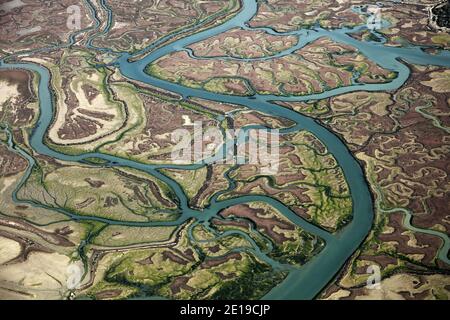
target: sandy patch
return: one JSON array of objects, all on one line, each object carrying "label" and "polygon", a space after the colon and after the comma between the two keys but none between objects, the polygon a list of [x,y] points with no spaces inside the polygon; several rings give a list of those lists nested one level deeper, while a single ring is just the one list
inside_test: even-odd
[{"label": "sandy patch", "polygon": [[[59,137],[58,132],[65,123],[68,110],[64,102],[65,96],[59,97],[58,102],[57,115],[56,120],[49,132],[49,137],[56,144],[87,143],[113,132],[121,127],[123,122],[123,119],[119,113],[118,105],[114,107],[111,102],[107,101],[106,95],[101,93],[96,96],[90,103],[81,87],[83,86],[81,81],[75,84],[72,82],[69,89],[75,94],[79,103],[77,109],[76,107],[71,117],[81,116],[80,117],[86,118],[101,124],[101,127],[98,127],[96,133],[83,138],[71,139],[65,139],[65,135],[63,134]],[[85,114],[81,114],[78,110],[81,108],[93,112],[99,112],[114,116],[114,119],[110,121],[97,118]],[[99,74],[93,73],[88,79],[91,81],[100,82],[101,80]]]},{"label": "sandy patch", "polygon": [[7,238],[1,237],[0,238],[0,265],[13,259],[19,255],[21,251],[21,248],[19,243],[13,240]]},{"label": "sandy patch", "polygon": [[383,280],[382,279],[380,289],[365,290],[366,294],[356,297],[356,299],[363,300],[377,300],[381,299],[394,300],[404,300],[404,297],[399,293],[404,292],[408,292],[412,294],[418,294],[430,289],[443,288],[446,286],[450,285],[450,277],[443,275],[438,275],[424,276],[425,280],[423,284],[417,285],[420,283],[420,279],[415,276],[407,274],[398,274]]},{"label": "sandy patch", "polygon": [[9,83],[5,81],[1,81],[0,84],[0,111],[2,111],[3,105],[6,102],[11,99],[16,99],[19,95],[18,89],[18,85],[16,84],[9,84]]},{"label": "sandy patch", "polygon": [[193,124],[193,122],[192,122],[190,117],[187,115],[182,115],[182,119],[184,120],[183,126],[192,126]]},{"label": "sandy patch", "polygon": [[70,261],[69,257],[56,253],[38,253],[34,252],[29,256],[27,261],[20,263],[0,267],[0,288],[6,288],[10,290],[22,292],[21,298],[54,299],[61,299],[67,290],[67,278],[71,275],[68,268]]},{"label": "sandy patch", "polygon": [[16,181],[16,177],[5,177],[0,181],[0,185],[1,191],[0,189],[0,194],[3,194],[7,189],[8,188]]},{"label": "sandy patch", "polygon": [[129,24],[125,22],[114,22],[114,24],[112,28],[110,29],[112,30],[121,29],[127,27]]},{"label": "sandy patch", "polygon": [[327,300],[338,300],[342,298],[348,297],[351,293],[350,291],[341,289],[335,292],[328,297]]}]

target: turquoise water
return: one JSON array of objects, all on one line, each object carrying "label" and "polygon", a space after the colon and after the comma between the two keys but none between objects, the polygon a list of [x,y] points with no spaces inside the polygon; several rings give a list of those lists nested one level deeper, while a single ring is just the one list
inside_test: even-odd
[{"label": "turquoise water", "polygon": [[[269,299],[312,299],[322,290],[359,246],[367,235],[372,225],[374,210],[373,200],[360,165],[339,138],[312,119],[270,102],[274,100],[283,101],[303,101],[320,99],[355,91],[378,91],[395,90],[405,83],[411,73],[402,60],[416,64],[450,66],[450,56],[447,51],[436,55],[427,54],[419,47],[396,48],[384,47],[382,43],[370,42],[359,42],[347,34],[361,30],[364,26],[351,29],[326,30],[318,28],[314,30],[300,30],[287,33],[300,36],[300,42],[294,47],[279,53],[274,56],[282,56],[290,53],[325,35],[338,42],[348,44],[358,49],[370,59],[385,68],[396,72],[397,76],[393,81],[383,84],[357,84],[326,91],[322,93],[298,97],[293,96],[283,97],[268,95],[256,95],[252,97],[243,97],[218,94],[190,88],[155,78],[146,74],[144,70],[148,64],[165,55],[180,50],[184,50],[191,44],[208,38],[236,27],[249,28],[246,24],[256,13],[257,5],[255,0],[244,0],[242,10],[234,17],[221,25],[180,39],[160,47],[141,59],[133,62],[128,61],[134,56],[127,53],[122,54],[114,64],[125,77],[180,94],[185,98],[196,97],[210,100],[237,104],[272,115],[284,117],[294,122],[295,126],[279,131],[283,134],[300,130],[307,130],[319,138],[335,158],[342,169],[350,189],[353,205],[353,220],[336,234],[331,234],[309,223],[298,216],[277,200],[264,196],[242,196],[234,199],[219,201],[215,198],[211,201],[211,205],[203,211],[194,210],[188,207],[188,200],[181,187],[174,181],[159,172],[160,168],[174,168],[195,169],[200,168],[203,164],[184,165],[147,165],[116,157],[95,152],[78,155],[67,155],[51,149],[43,143],[44,136],[52,120],[54,109],[52,94],[49,88],[50,76],[48,70],[41,66],[31,63],[6,64],[2,61],[1,68],[18,68],[32,71],[40,75],[38,95],[41,109],[39,120],[31,136],[30,145],[37,153],[66,161],[81,162],[90,157],[102,158],[111,166],[129,167],[144,171],[167,183],[177,197],[181,214],[177,220],[169,222],[124,222],[89,216],[82,216],[67,212],[61,209],[56,210],[75,220],[93,220],[111,224],[119,224],[133,226],[179,225],[191,218],[196,218],[200,224],[206,222],[221,210],[233,205],[255,201],[263,201],[273,206],[294,223],[311,233],[323,239],[327,243],[322,251],[305,265],[299,268],[287,268],[270,259],[254,245],[252,252],[275,268],[285,268],[290,271],[287,279],[270,291],[265,297]],[[33,166],[34,160],[21,150],[21,152]],[[106,31],[109,27],[114,13],[110,11]],[[258,28],[273,34],[280,34],[269,28]],[[104,0],[101,6],[109,10]],[[102,50],[106,48],[91,48]]]}]

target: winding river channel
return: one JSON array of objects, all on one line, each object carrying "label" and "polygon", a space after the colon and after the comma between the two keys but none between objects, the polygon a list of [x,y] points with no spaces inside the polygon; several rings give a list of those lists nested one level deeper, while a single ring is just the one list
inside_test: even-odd
[{"label": "winding river channel", "polygon": [[[255,201],[263,201],[273,206],[294,223],[309,232],[322,238],[326,244],[321,252],[304,265],[297,268],[289,268],[289,274],[283,282],[271,290],[264,298],[271,299],[312,299],[327,285],[361,244],[371,229],[375,205],[361,166],[338,137],[317,122],[292,110],[280,106],[270,101],[303,101],[321,99],[355,91],[378,91],[395,90],[404,84],[410,73],[409,69],[402,61],[424,65],[429,64],[450,67],[450,53],[445,51],[433,55],[425,53],[422,48],[413,46],[399,48],[383,46],[383,42],[361,42],[348,35],[363,30],[366,26],[328,30],[318,28],[279,33],[269,28],[255,28],[276,35],[296,35],[300,38],[297,45],[272,57],[287,55],[321,37],[326,36],[337,42],[347,44],[356,48],[367,57],[382,67],[396,72],[397,76],[392,82],[381,84],[354,84],[311,95],[282,97],[269,95],[255,95],[251,97],[234,96],[214,93],[199,89],[194,89],[152,77],[144,72],[145,67],[159,58],[176,51],[186,50],[189,45],[235,28],[251,29],[246,23],[256,14],[257,6],[256,0],[243,0],[243,6],[237,15],[220,25],[183,37],[154,49],[154,44],[146,48],[151,52],[136,61],[136,56],[146,52],[145,49],[133,55],[124,52],[111,66],[119,68],[121,73],[127,78],[180,94],[183,98],[194,97],[221,102],[236,104],[272,115],[287,118],[296,124],[292,127],[281,130],[282,134],[303,130],[313,133],[326,147],[335,158],[342,169],[350,189],[353,205],[353,220],[337,233],[332,234],[309,223],[295,214],[280,202],[268,196],[244,196],[219,202],[216,195],[212,200],[210,206],[203,211],[199,211],[189,208],[187,198],[180,185],[160,172],[161,168],[182,168],[188,170],[197,169],[205,164],[181,165],[147,165],[130,160],[95,152],[78,155],[69,155],[53,150],[44,144],[44,137],[52,121],[55,112],[50,85],[50,75],[48,70],[42,66],[34,63],[9,63],[1,62],[0,68],[18,68],[32,71],[40,76],[39,81],[38,96],[41,110],[38,122],[30,138],[30,146],[37,153],[65,161],[82,162],[91,157],[103,159],[111,166],[129,167],[146,172],[167,183],[179,200],[179,208],[182,213],[176,221],[164,222],[128,222],[111,220],[92,216],[78,215],[59,209],[54,209],[77,221],[99,221],[108,224],[135,226],[180,225],[194,217],[198,223],[206,222],[221,210],[233,205]],[[14,149],[27,159],[30,164],[16,192],[28,177],[34,164],[34,159],[24,151],[16,147]],[[287,268],[268,258],[255,244],[252,252],[275,268]],[[108,21],[106,28],[110,27],[114,13],[107,7],[106,2],[102,1],[103,10],[107,10]],[[88,41],[88,47],[97,50],[108,50],[94,47]],[[15,192],[14,201],[19,201]],[[214,59],[227,59],[225,56]],[[446,243],[448,251],[448,236]],[[441,256],[445,260],[446,254]],[[96,9],[92,7],[94,14]]]}]

